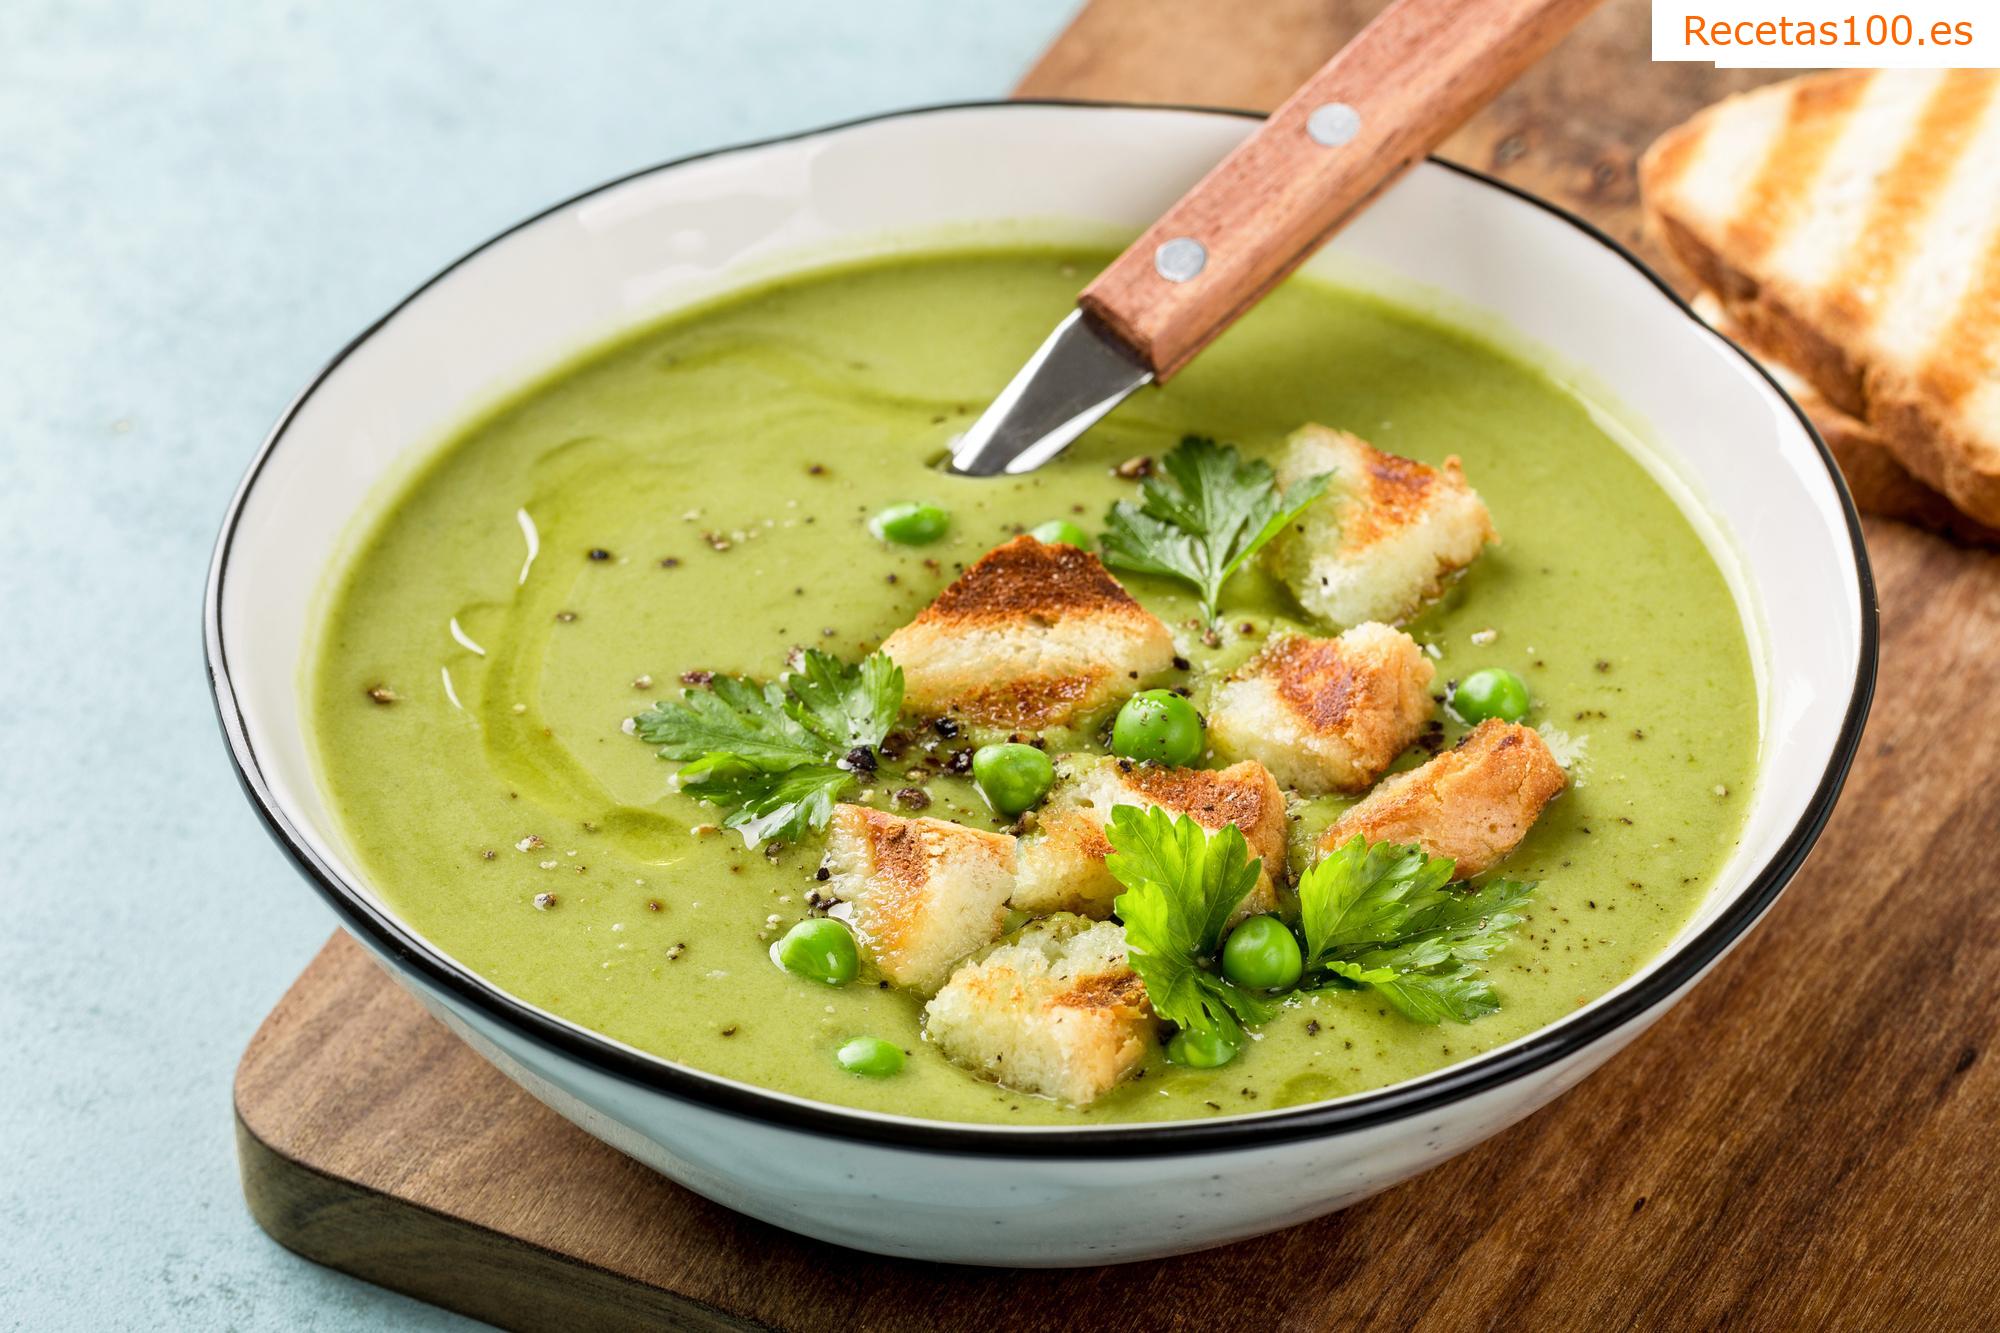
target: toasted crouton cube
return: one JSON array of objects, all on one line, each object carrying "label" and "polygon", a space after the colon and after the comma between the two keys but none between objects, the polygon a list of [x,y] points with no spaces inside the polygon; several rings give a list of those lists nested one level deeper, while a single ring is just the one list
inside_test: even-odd
[{"label": "toasted crouton cube", "polygon": [[1262,764],[1247,760],[1222,770],[1173,769],[1119,759],[1069,756],[1058,762],[1058,785],[1038,816],[1038,831],[1020,840],[1018,876],[1012,899],[1015,908],[1035,915],[1067,910],[1099,918],[1111,915],[1113,900],[1124,890],[1104,863],[1112,848],[1104,832],[1116,806],[1161,807],[1176,815],[1186,814],[1213,832],[1233,823],[1243,833],[1251,857],[1263,859],[1258,881],[1237,911],[1238,918],[1270,909],[1276,902],[1275,881],[1285,873],[1286,819],[1284,794]]},{"label": "toasted crouton cube", "polygon": [[1322,851],[1332,850],[1360,833],[1372,842],[1416,843],[1432,856],[1453,858],[1460,878],[1481,873],[1508,855],[1525,836],[1549,801],[1564,789],[1567,778],[1537,730],[1491,718],[1463,737],[1456,747],[1416,769],[1389,777],[1327,829],[1319,844]]},{"label": "toasted crouton cube", "polygon": [[1093,555],[1066,544],[1044,544],[1025,534],[1000,546],[978,560],[911,623],[889,636],[881,649],[904,669],[906,706],[919,713],[952,714],[976,726],[1004,730],[1036,730],[1084,723],[1114,700],[1170,667],[1175,649],[1167,628],[1134,600]]},{"label": "toasted crouton cube", "polygon": [[1078,930],[1075,922],[1049,921],[1030,926],[1017,941],[996,949],[980,962],[961,967],[926,1007],[926,1034],[952,1061],[1016,1090],[1059,1098],[1074,1105],[1085,1105],[1115,1086],[1143,1063],[1156,1022],[1142,981],[1127,964],[1124,927],[1107,921]]},{"label": "toasted crouton cube", "polygon": [[1333,474],[1325,495],[1273,542],[1274,564],[1302,606],[1319,619],[1340,626],[1402,621],[1441,592],[1445,578],[1471,563],[1486,543],[1498,539],[1483,501],[1467,483],[1456,456],[1437,468],[1379,451],[1351,434],[1310,423],[1292,434],[1276,471],[1286,488],[1312,475]]},{"label": "toasted crouton cube", "polygon": [[1355,627],[1335,639],[1288,635],[1274,636],[1256,656],[1232,673],[1215,694],[1209,717],[1209,739],[1224,757],[1258,760],[1281,782],[1307,794],[1366,789],[1414,741],[1435,709],[1429,688],[1436,669],[1409,635],[1372,621]]},{"label": "toasted crouton cube", "polygon": [[830,875],[825,889],[845,905],[834,912],[848,919],[863,950],[886,979],[899,986],[931,991],[947,977],[955,963],[1000,937],[1016,869],[1013,838],[927,817],[906,818],[862,806],[840,803],[832,816],[826,859]]}]

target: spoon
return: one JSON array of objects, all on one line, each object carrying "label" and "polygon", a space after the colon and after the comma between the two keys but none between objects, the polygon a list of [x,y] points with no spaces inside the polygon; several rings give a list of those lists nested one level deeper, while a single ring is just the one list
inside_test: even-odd
[{"label": "spoon", "polygon": [[1077,310],[1064,319],[976,422],[952,447],[951,470],[974,477],[1024,473],[1048,461],[1135,390],[1150,382],[1163,383],[1331,237],[1341,226],[1572,28],[1600,0],[1395,0],[1081,292]]}]

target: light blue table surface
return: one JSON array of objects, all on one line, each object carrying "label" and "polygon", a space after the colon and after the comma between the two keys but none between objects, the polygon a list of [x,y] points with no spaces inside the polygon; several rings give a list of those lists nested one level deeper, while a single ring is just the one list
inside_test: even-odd
[{"label": "light blue table surface", "polygon": [[641,0],[209,4],[196,0],[6,0],[0,7],[0,674],[7,697],[0,709],[0,1327],[25,1329],[442,1327],[464,1323],[282,1252],[247,1217],[238,1189],[230,1125],[230,1075],[253,1028],[329,932],[333,919],[264,836],[226,765],[203,676],[197,615],[206,562],[224,503],[274,415],[332,352],[445,261],[518,217],[599,180],[682,153],[902,105],[1000,95],[1064,21],[1074,0],[945,1]]}]

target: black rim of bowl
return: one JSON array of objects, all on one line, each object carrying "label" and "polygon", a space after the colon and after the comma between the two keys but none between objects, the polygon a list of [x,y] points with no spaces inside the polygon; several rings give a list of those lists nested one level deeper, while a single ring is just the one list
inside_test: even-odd
[{"label": "black rim of bowl", "polygon": [[[1840,499],[1856,570],[1861,641],[1852,693],[1836,744],[1807,808],[1778,849],[1733,903],[1638,983],[1505,1048],[1406,1082],[1330,1102],[1227,1118],[1052,1128],[891,1119],[756,1088],[642,1054],[545,1013],[495,988],[380,911],[317,857],[277,805],[250,744],[231,678],[219,611],[233,543],[244,504],[297,414],[349,355],[431,287],[498,242],[576,203],[636,179],[714,157],[814,138],[889,120],[942,113],[1037,108],[1144,111],[1259,119],[1257,113],[1210,107],[1042,99],[958,102],[888,112],[674,159],[618,177],[558,202],[492,236],[429,278],[341,349],[285,409],[249,466],[224,516],[211,564],[204,605],[204,647],[218,717],[237,776],[268,831],[333,908],[345,926],[431,987],[486,1018],[598,1072],[710,1109],[798,1132],[950,1155],[1083,1159],[1144,1157],[1248,1148],[1359,1130],[1436,1111],[1564,1060],[1662,1004],[1697,978],[1767,910],[1797,871],[1830,815],[1858,747],[1874,687],[1879,646],[1874,586],[1857,513],[1837,466],[1811,422],[1762,366],[1735,344],[1723,339],[1786,403],[1817,450]],[[1435,164],[1548,212],[1631,265],[1691,321],[1702,322],[1674,290],[1629,249],[1574,213],[1481,172],[1434,158]]]}]

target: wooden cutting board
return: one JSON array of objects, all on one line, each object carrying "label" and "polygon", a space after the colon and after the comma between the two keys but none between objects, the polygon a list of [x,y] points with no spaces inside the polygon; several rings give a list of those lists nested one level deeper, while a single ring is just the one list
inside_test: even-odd
[{"label": "wooden cutting board", "polygon": [[[670,1184],[548,1113],[431,1021],[345,935],[336,935],[274,1010],[242,1058],[235,1100],[245,1193],[255,1217],[278,1241],[312,1259],[501,1325],[520,1329],[773,1326],[802,1329],[1351,1327],[1713,1327],[1980,1328],[2000,1323],[2000,1051],[2000,604],[2000,560],[1885,522],[1867,527],[1882,597],[1882,688],[1847,795],[1812,860],[1761,928],[1655,1030],[1554,1106],[1447,1165],[1341,1214],[1271,1237],[1189,1258],[1108,1269],[1026,1273],[931,1267],[838,1251],[736,1216]],[[1616,0],[1447,147],[1447,153],[1572,206],[1624,241],[1638,242],[1633,159],[1656,132],[1759,76],[1649,63],[1646,0]],[[1021,93],[1270,107],[1378,7],[1371,0],[1094,0],[1023,81]]]}]

